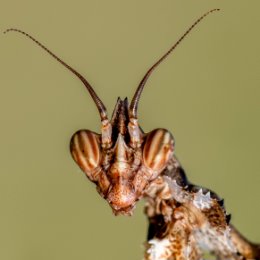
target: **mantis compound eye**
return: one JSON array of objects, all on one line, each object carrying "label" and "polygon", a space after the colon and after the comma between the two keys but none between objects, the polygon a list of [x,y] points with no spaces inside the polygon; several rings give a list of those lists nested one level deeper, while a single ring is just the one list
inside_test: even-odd
[{"label": "mantis compound eye", "polygon": [[93,180],[93,176],[94,172],[99,166],[101,158],[100,141],[100,135],[88,130],[80,130],[74,134],[71,139],[70,148],[71,153],[73,158],[75,161],[91,180]]},{"label": "mantis compound eye", "polygon": [[143,161],[145,166],[150,169],[154,171],[158,171],[163,170],[163,168],[167,165],[168,161],[172,154],[174,149],[174,141],[173,137],[170,132],[164,129],[156,129],[147,134],[143,150]]}]

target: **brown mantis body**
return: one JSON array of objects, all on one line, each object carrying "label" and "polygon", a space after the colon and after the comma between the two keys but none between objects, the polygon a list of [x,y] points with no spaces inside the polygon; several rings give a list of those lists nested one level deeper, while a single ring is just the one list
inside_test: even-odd
[{"label": "brown mantis body", "polygon": [[85,78],[30,35],[18,29],[9,29],[5,31],[16,31],[23,34],[31,39],[78,77],[83,83],[89,92],[97,107],[101,118],[101,135],[88,130],[81,130],[75,133],[71,140],[70,150],[73,158],[89,179],[96,184],[98,192],[109,204],[115,214],[131,215],[137,201],[144,197],[147,201],[145,211],[149,220],[148,241],[146,245],[145,260],[154,260],[189,259],[194,260],[203,259],[203,251],[208,251],[220,259],[260,259],[260,246],[250,242],[240,235],[230,223],[230,216],[226,214],[222,200],[213,192],[207,189],[191,184],[187,179],[183,169],[174,154],[174,139],[170,132],[164,129],[157,129],[145,134],[139,126],[137,115],[138,102],[146,82],[153,71],[175,48],[190,31],[205,17],[218,9],[213,9],[199,18],[184,34],[147,72],[141,81],[129,106],[127,99],[117,101],[111,120],[108,119],[106,107]]}]

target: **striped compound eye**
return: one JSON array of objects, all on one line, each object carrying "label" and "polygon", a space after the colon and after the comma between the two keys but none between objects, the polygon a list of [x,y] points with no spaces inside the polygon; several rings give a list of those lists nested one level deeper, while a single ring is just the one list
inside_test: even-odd
[{"label": "striped compound eye", "polygon": [[170,132],[164,129],[156,129],[147,134],[143,150],[143,161],[145,166],[150,169],[157,172],[163,170],[166,166],[173,152],[174,148],[174,141],[173,137]]},{"label": "striped compound eye", "polygon": [[93,179],[92,174],[95,169],[99,166],[101,158],[100,143],[100,135],[88,130],[80,130],[74,134],[71,139],[70,148],[71,153],[74,160],[90,179]]}]

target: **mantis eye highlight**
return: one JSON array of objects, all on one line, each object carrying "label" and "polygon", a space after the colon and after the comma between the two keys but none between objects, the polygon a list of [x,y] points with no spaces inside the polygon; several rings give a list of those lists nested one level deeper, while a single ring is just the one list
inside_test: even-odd
[{"label": "mantis eye highlight", "polygon": [[173,137],[170,132],[164,129],[156,129],[147,134],[143,150],[143,161],[145,166],[150,169],[154,171],[158,171],[163,170],[163,168],[167,165],[168,161],[172,154],[174,149],[174,141]]},{"label": "mantis eye highlight", "polygon": [[74,160],[90,179],[92,179],[91,175],[96,168],[99,167],[100,162],[101,158],[100,139],[100,135],[88,130],[80,130],[74,134],[71,139],[70,148],[71,154]]}]

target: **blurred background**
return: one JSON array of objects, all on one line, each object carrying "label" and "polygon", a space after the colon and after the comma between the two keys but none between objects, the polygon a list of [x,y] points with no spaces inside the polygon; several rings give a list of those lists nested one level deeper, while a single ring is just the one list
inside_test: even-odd
[{"label": "blurred background", "polygon": [[[86,0],[66,1],[1,0],[0,31],[11,27],[23,29],[33,35],[86,77],[103,100],[111,114],[118,96],[131,98],[139,82],[146,71],[184,32],[197,18],[210,9],[217,8],[222,10],[207,17],[182,43],[176,50],[156,71],[151,77],[142,96],[139,108],[139,121],[145,132],[160,127],[170,129],[176,140],[176,153],[192,182],[212,189],[225,199],[227,211],[232,214],[232,223],[251,240],[260,242],[259,216],[260,212],[260,166],[259,162],[260,132],[260,73],[259,1],[212,0],[186,1],[125,0],[95,1]],[[107,203],[99,197],[93,184],[89,182],[73,161],[69,152],[70,138],[75,131],[84,128],[100,132],[100,121],[95,105],[79,80],[33,43],[19,33],[0,34],[0,117],[1,121],[0,154],[0,258],[8,260],[55,260],[60,259],[125,260],[142,259],[143,249],[142,244],[146,239],[147,222],[143,212],[143,202],[139,202],[133,217],[115,217]]]}]

